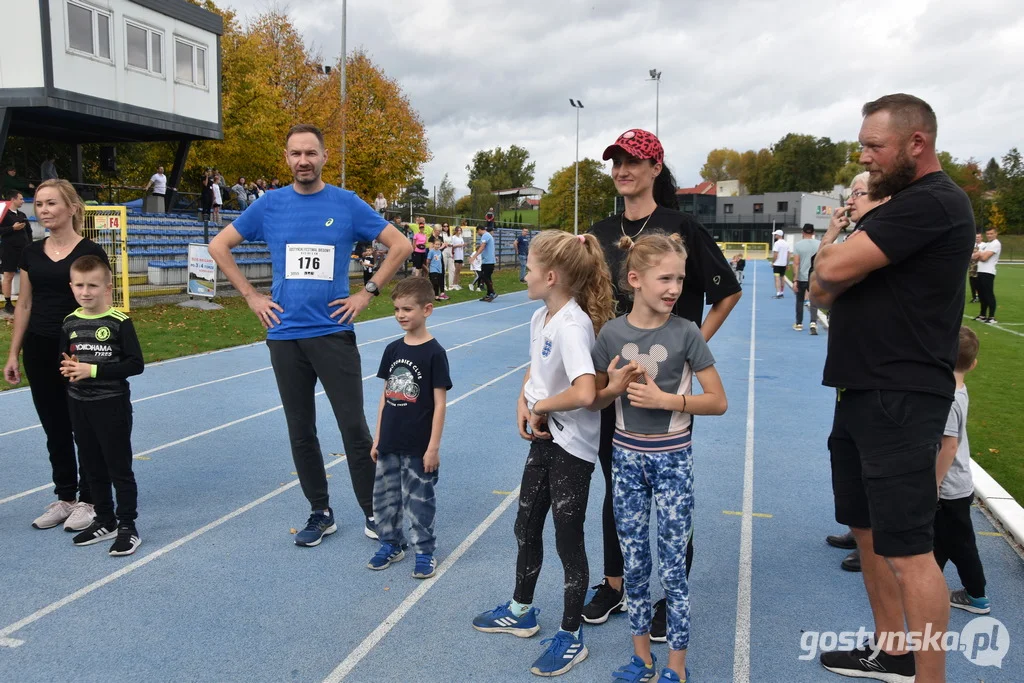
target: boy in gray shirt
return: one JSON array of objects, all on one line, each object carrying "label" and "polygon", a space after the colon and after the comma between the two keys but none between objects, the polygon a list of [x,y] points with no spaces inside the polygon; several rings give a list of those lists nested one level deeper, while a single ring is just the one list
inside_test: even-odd
[{"label": "boy in gray shirt", "polygon": [[940,569],[945,567],[947,560],[952,561],[958,572],[963,588],[950,592],[950,606],[978,614],[990,613],[990,602],[985,593],[986,582],[976,543],[971,516],[971,506],[974,490],[970,467],[970,452],[966,429],[968,406],[968,396],[964,380],[966,373],[974,369],[979,346],[978,338],[971,328],[962,325],[960,330],[958,359],[955,369],[956,391],[944,432],[936,466],[937,482],[939,486],[939,501],[934,524],[934,553]]}]

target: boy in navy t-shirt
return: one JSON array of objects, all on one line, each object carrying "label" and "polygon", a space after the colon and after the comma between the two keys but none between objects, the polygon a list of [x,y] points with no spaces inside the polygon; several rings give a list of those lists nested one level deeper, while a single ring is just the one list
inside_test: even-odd
[{"label": "boy in navy t-shirt", "polygon": [[373,495],[373,509],[381,546],[368,563],[369,569],[382,570],[404,558],[405,540],[402,527],[403,511],[410,521],[410,541],[416,554],[413,577],[424,579],[433,576],[436,569],[434,523],[436,505],[434,489],[438,479],[439,450],[446,409],[446,392],[452,388],[446,351],[427,330],[426,321],[433,309],[431,285],[423,278],[410,277],[398,283],[392,293],[396,319],[405,332],[404,338],[393,342],[384,350],[377,376],[387,381],[379,404],[376,434],[371,452],[377,466]]}]

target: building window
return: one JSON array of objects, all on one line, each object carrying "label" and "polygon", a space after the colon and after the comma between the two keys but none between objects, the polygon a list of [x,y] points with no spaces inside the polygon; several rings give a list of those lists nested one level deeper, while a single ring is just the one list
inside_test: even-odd
[{"label": "building window", "polygon": [[87,5],[74,2],[67,2],[68,47],[72,50],[90,56],[111,61],[111,15]]},{"label": "building window", "polygon": [[126,40],[127,64],[131,67],[159,75],[163,73],[162,64],[162,34],[146,27],[126,21]]},{"label": "building window", "polygon": [[784,213],[788,212],[788,201],[781,201],[777,203],[777,212]]},{"label": "building window", "polygon": [[758,214],[762,214],[764,211],[764,203],[753,203],[753,213]]},{"label": "building window", "polygon": [[733,212],[733,204],[729,203],[727,203],[723,205],[723,213],[726,214],[732,214]]},{"label": "building window", "polygon": [[206,49],[207,48],[175,38],[175,77],[176,81],[204,88],[207,86],[206,65]]}]

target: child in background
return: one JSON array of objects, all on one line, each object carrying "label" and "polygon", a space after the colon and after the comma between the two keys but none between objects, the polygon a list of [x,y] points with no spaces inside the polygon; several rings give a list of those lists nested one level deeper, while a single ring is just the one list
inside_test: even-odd
[{"label": "child in background", "polygon": [[[668,662],[657,681],[686,681],[685,657],[689,639],[689,596],[686,569],[686,549],[691,530],[693,499],[691,415],[722,415],[728,406],[713,356],[696,324],[671,313],[682,292],[687,254],[680,238],[654,233],[634,241],[624,235],[618,246],[628,252],[623,263],[620,290],[634,293],[631,312],[604,325],[592,350],[599,391],[592,409],[600,410],[616,402],[616,429],[613,440],[612,480],[614,517],[624,560],[624,581],[634,652],[629,663],[614,672],[614,680],[638,683],[656,680],[657,672],[650,639],[652,612],[649,586],[652,567],[649,526],[652,498],[657,506],[657,540],[661,583],[667,598]],[[690,394],[694,375],[700,383],[704,394]]]},{"label": "child in background", "polygon": [[427,330],[426,321],[433,309],[431,285],[424,278],[410,277],[397,283],[392,293],[395,317],[405,333],[404,338],[389,343],[383,354],[377,376],[386,381],[379,405],[376,432],[370,456],[377,462],[372,505],[380,543],[379,551],[368,562],[369,569],[382,570],[404,558],[403,514],[410,519],[410,541],[417,558],[412,577],[423,579],[433,576],[436,571],[434,521],[436,506],[434,488],[438,482],[439,451],[446,410],[446,394],[452,388],[446,351]]},{"label": "child in background", "polygon": [[940,569],[944,569],[947,561],[952,561],[956,568],[963,587],[950,592],[950,606],[976,614],[990,613],[990,601],[986,596],[986,581],[976,542],[971,516],[971,504],[975,495],[970,467],[970,451],[966,429],[969,399],[964,381],[965,375],[976,367],[979,342],[977,335],[967,326],[960,328],[958,357],[954,372],[956,387],[954,398],[945,428],[937,461],[936,472],[939,489],[939,500],[934,523],[934,553]]},{"label": "child in background", "polygon": [[517,405],[517,422],[521,437],[532,442],[522,478],[515,530],[518,549],[514,598],[474,618],[473,627],[479,631],[528,637],[540,630],[537,620],[538,609],[532,606],[543,554],[543,532],[549,508],[554,520],[556,548],[564,570],[564,600],[560,631],[542,643],[549,645],[530,670],[540,676],[562,675],[588,656],[580,622],[590,576],[583,533],[591,476],[596,463],[601,416],[587,409],[596,396],[595,373],[590,354],[596,331],[613,316],[613,298],[610,278],[600,243],[591,235],[575,235],[548,229],[535,238],[528,256],[526,281],[528,297],[545,303],[532,317],[530,327],[530,364]]},{"label": "child in background", "polygon": [[430,248],[427,255],[428,269],[430,282],[433,287],[434,295],[435,300],[441,301],[450,298],[445,294],[444,287],[443,261],[444,256],[441,244],[441,240],[436,236],[430,237]]},{"label": "child in background", "polygon": [[[71,288],[80,307],[64,320],[60,346],[62,357],[60,372],[69,380],[68,391],[70,417],[82,467],[89,479],[96,516],[92,524],[72,539],[75,546],[92,545],[117,534],[108,552],[113,556],[132,555],[142,542],[136,527],[138,490],[132,468],[133,458],[131,442],[132,408],[127,378],[144,372],[144,363],[141,348],[129,316],[107,305],[112,292],[112,276],[109,266],[99,257],[90,255],[78,258],[71,266]],[[116,495],[116,515],[111,490],[112,482]]]},{"label": "child in background", "polygon": [[476,256],[470,255],[470,269],[473,275],[473,279],[469,287],[470,291],[478,291],[480,287],[480,282],[482,263],[481,256],[477,255]]},{"label": "child in background", "polygon": [[362,251],[361,262],[363,270],[363,276],[364,286],[371,278],[376,269],[374,250],[372,246],[368,246]]}]

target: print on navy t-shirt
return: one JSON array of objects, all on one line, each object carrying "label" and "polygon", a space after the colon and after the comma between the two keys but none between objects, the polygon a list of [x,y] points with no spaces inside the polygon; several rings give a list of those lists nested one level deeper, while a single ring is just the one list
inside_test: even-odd
[{"label": "print on navy t-shirt", "polygon": [[422,344],[410,345],[400,338],[389,344],[382,356],[377,376],[385,381],[385,401],[381,416],[378,447],[378,452],[422,457],[430,441],[434,408],[434,388],[450,390],[452,386],[446,352],[435,338]]}]

